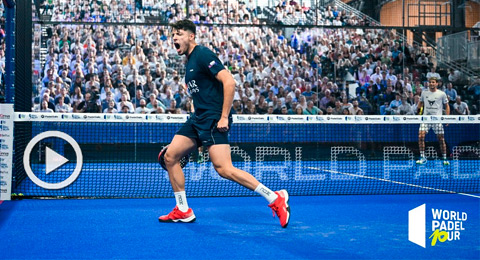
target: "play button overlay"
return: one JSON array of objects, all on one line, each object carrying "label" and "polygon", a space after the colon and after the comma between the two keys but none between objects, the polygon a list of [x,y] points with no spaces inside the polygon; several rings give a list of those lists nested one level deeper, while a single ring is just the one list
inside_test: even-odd
[{"label": "play button overlay", "polygon": [[[79,145],[72,137],[65,133],[58,131],[47,131],[37,135],[30,141],[25,149],[23,160],[24,168],[30,179],[37,185],[45,189],[53,190],[65,188],[74,182],[78,177],[81,171],[83,162],[83,156]],[[62,181],[57,183],[51,183],[43,181],[34,174],[31,168],[30,163],[31,152],[37,143],[46,138],[61,138],[70,144],[74,150],[76,155],[76,165],[74,171],[69,177]],[[55,174],[55,170],[57,169],[69,161],[69,160],[52,149],[48,147],[45,147],[45,174]]]},{"label": "play button overlay", "polygon": [[56,169],[61,166],[68,162],[69,160],[64,157],[48,147],[46,147],[46,174],[48,174]]}]

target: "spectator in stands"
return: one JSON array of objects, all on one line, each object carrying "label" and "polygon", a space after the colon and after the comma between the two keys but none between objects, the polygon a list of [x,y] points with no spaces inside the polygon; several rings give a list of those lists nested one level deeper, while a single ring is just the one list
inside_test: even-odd
[{"label": "spectator in stands", "polygon": [[[118,113],[121,113],[126,114],[130,113],[130,110],[129,106],[125,105],[123,105],[122,108]],[[125,102],[120,102],[123,103]]]},{"label": "spectator in stands", "polygon": [[146,108],[150,109],[152,111],[157,111],[157,108],[160,107],[165,111],[166,107],[164,106],[162,102],[157,99],[157,95],[155,93],[151,93],[150,95],[148,105],[147,103]]},{"label": "spectator in stands", "polygon": [[67,104],[64,102],[65,98],[64,96],[60,96],[59,98],[58,96],[58,102],[55,106],[55,112],[59,112],[64,113],[71,112],[71,107]]},{"label": "spectator in stands", "polygon": [[357,100],[353,100],[352,103],[352,107],[348,108],[349,110],[349,114],[352,115],[358,115],[363,114],[363,110],[359,107],[359,102]]},{"label": "spectator in stands", "polygon": [[299,103],[298,101],[299,105],[303,108],[301,109],[305,109],[307,108],[307,104],[306,97],[302,95],[301,95],[299,99]]},{"label": "spectator in stands", "polygon": [[453,87],[453,85],[450,81],[449,83],[448,81],[446,90],[444,91],[447,96],[448,100],[449,100],[449,104],[452,105],[455,103],[457,96],[457,92]]},{"label": "spectator in stands", "polygon": [[319,109],[319,108],[315,106],[313,101],[308,101],[307,103],[307,107],[303,110],[303,114],[306,115],[320,115],[324,113]]},{"label": "spectator in stands", "polygon": [[412,86],[412,93],[416,93],[417,88],[418,89],[422,89],[424,88],[421,82],[420,78],[416,78],[414,84]]},{"label": "spectator in stands", "polygon": [[60,103],[59,102],[60,97],[63,97],[63,102],[69,106],[72,104],[70,103],[72,103],[67,91],[68,90],[64,87],[61,87],[60,92],[58,95],[56,95],[54,102],[56,104]]},{"label": "spectator in stands", "polygon": [[342,106],[342,113],[344,113],[343,110],[345,109],[350,110],[348,109],[353,108],[353,104],[349,102],[347,97],[345,95],[342,99],[341,108]]},{"label": "spectator in stands", "polygon": [[392,114],[396,114],[396,115],[400,114],[399,108],[402,104],[402,102],[401,98],[402,94],[400,93],[396,93],[395,95],[395,99],[391,101],[389,107],[385,110],[387,110],[387,113]]},{"label": "spectator in stands", "polygon": [[[54,75],[54,71],[53,69],[50,69],[46,70],[46,72],[45,76],[42,80],[43,84],[44,82],[44,87],[46,87],[47,88],[49,83],[52,82],[54,82],[56,78],[55,73]],[[53,61],[52,62],[53,64]]]},{"label": "spectator in stands", "polygon": [[381,115],[390,115],[390,113],[391,111],[389,102],[385,101],[381,106],[380,104],[380,110],[379,108],[380,114]]},{"label": "spectator in stands", "polygon": [[334,106],[332,113],[335,115],[339,115],[343,114],[342,102],[340,100],[336,100],[335,104],[335,108]]},{"label": "spectator in stands", "polygon": [[72,82],[71,78],[68,75],[69,70],[68,69],[61,71],[61,77],[60,77],[62,81],[63,82],[69,86],[71,86]]},{"label": "spectator in stands", "polygon": [[84,78],[80,76],[76,76],[74,81],[70,89],[70,93],[74,93],[75,89],[78,87],[80,89],[81,93],[85,93],[86,91],[84,82]]},{"label": "spectator in stands", "polygon": [[398,108],[396,112],[396,114],[405,115],[413,115],[413,112],[412,107],[408,102],[408,100],[407,95],[401,95],[401,104]]},{"label": "spectator in stands", "polygon": [[375,73],[370,76],[370,79],[375,83],[376,83],[380,82],[383,77],[381,73],[381,69],[380,67],[376,67],[375,69]]},{"label": "spectator in stands", "polygon": [[151,113],[151,110],[147,108],[146,107],[146,100],[142,98],[141,100],[140,98],[139,104],[136,108],[134,112],[138,114],[147,114]]},{"label": "spectator in stands", "polygon": [[244,109],[244,114],[258,114],[255,104],[254,106],[252,102],[249,106],[248,104],[245,111]]},{"label": "spectator in stands", "polygon": [[165,92],[161,101],[165,107],[170,107],[171,103],[172,100],[176,100],[175,99],[173,95],[172,90],[170,87],[165,87]]},{"label": "spectator in stands", "polygon": [[430,71],[426,74],[426,78],[428,79],[433,78],[440,79],[440,73],[439,75],[436,71],[436,67],[434,66],[433,65],[430,69]]},{"label": "spectator in stands", "polygon": [[127,94],[125,93],[123,94],[122,95],[120,101],[117,106],[117,110],[123,111],[123,106],[127,106],[129,109],[128,113],[134,113],[135,111],[134,105],[130,102]]},{"label": "spectator in stands", "polygon": [[390,80],[391,84],[394,85],[395,85],[398,79],[396,75],[395,76],[395,71],[393,67],[391,67],[387,75],[387,80]]},{"label": "spectator in stands", "polygon": [[302,115],[304,114],[303,109],[301,106],[302,105],[297,104],[296,109],[295,107],[294,114],[297,115]]},{"label": "spectator in stands", "polygon": [[480,106],[480,79],[477,78],[468,88],[467,90],[468,92],[471,96],[471,100],[473,101],[472,110],[476,112],[477,115],[480,111],[479,112]]},{"label": "spectator in stands", "polygon": [[111,98],[108,102],[107,106],[103,111],[103,113],[118,113],[118,110],[116,109],[116,105],[114,100],[112,99]]},{"label": "spectator in stands", "polygon": [[420,95],[414,95],[414,102],[411,107],[411,114],[417,114],[417,112],[419,108],[418,106],[419,106],[420,99]]},{"label": "spectator in stands", "polygon": [[362,69],[362,71],[357,74],[361,74],[360,75],[358,78],[358,79],[360,86],[364,86],[369,82],[370,78],[366,69]]},{"label": "spectator in stands", "polygon": [[462,77],[461,73],[457,70],[451,69],[449,69],[448,80],[454,85],[459,85],[462,79],[461,77]]},{"label": "spectator in stands", "polygon": [[172,114],[176,114],[177,112],[177,108],[176,101],[175,99],[171,99],[169,105],[165,111],[167,113]]},{"label": "spectator in stands", "polygon": [[326,111],[326,115],[333,115],[333,109],[330,105],[329,107],[327,107]]},{"label": "spectator in stands", "polygon": [[77,112],[82,113],[100,113],[101,111],[101,107],[100,100],[97,104],[97,101],[95,97],[92,97],[92,93],[89,92],[85,94],[85,100],[84,100],[78,104],[77,108]]},{"label": "spectator in stands", "polygon": [[53,109],[49,108],[49,104],[48,101],[44,100],[41,103],[40,110],[39,108],[38,112],[42,112],[53,113],[54,111]]},{"label": "spectator in stands", "polygon": [[311,100],[312,96],[315,93],[312,90],[312,86],[311,84],[307,84],[305,87],[305,91],[302,92],[302,94],[307,100]]},{"label": "spectator in stands", "polygon": [[[134,99],[132,101],[133,106],[136,108],[140,106],[142,100],[144,100],[145,101],[145,98],[143,95],[143,93],[141,89],[137,89],[136,92]],[[137,113],[136,110],[135,113]],[[145,103],[146,106],[146,101]]]},{"label": "spectator in stands", "polygon": [[438,89],[445,92],[446,88],[445,90],[445,86],[443,81],[440,77],[440,79],[438,79],[438,84],[437,89]]},{"label": "spectator in stands", "polygon": [[456,100],[454,104],[453,103],[454,114],[461,115],[469,115],[470,113],[467,103],[466,103],[461,100],[461,96],[457,95],[459,96],[456,96]]},{"label": "spectator in stands", "polygon": [[89,79],[85,84],[85,89],[87,92],[91,90],[92,87],[96,87],[94,88],[100,89],[100,83],[98,79],[98,75],[94,74],[96,75],[89,75]]},{"label": "spectator in stands", "polygon": [[327,110],[326,109],[328,105],[331,101],[331,91],[328,89],[326,89],[324,93],[325,95],[325,96],[321,98],[319,103],[320,109],[325,110]]},{"label": "spectator in stands", "polygon": [[124,66],[124,70],[126,68],[130,68],[130,66],[134,66],[135,65],[137,61],[133,55],[131,51],[127,51],[127,53],[126,57],[122,59],[122,65]]},{"label": "spectator in stands", "polygon": [[428,68],[429,62],[428,58],[427,58],[425,53],[422,53],[416,62],[419,67],[421,71],[421,73],[426,73]]},{"label": "spectator in stands", "polygon": [[48,108],[52,110],[53,111],[55,111],[55,105],[52,97],[50,97],[49,93],[51,92],[48,90],[47,89],[43,95],[42,101],[40,102],[47,102],[47,104]]},{"label": "spectator in stands", "polygon": [[282,105],[280,111],[280,115],[288,115],[288,109],[286,105]]},{"label": "spectator in stands", "polygon": [[381,60],[380,58],[382,64],[386,64],[388,66],[392,65],[392,60],[390,56],[388,56],[388,51],[383,51],[382,54]]},{"label": "spectator in stands", "polygon": [[383,100],[389,103],[394,100],[395,100],[395,91],[394,93],[392,87],[387,87],[384,94],[383,95]]},{"label": "spectator in stands", "polygon": [[71,105],[74,111],[75,112],[78,105],[83,101],[84,101],[84,98],[80,87],[76,86],[78,87],[75,87],[74,92],[72,96],[71,103],[73,105]]},{"label": "spectator in stands", "polygon": [[186,89],[182,86],[181,85],[175,94],[174,97],[175,101],[176,99],[177,108],[179,108],[183,106],[187,101],[188,96],[186,92],[185,93]]}]

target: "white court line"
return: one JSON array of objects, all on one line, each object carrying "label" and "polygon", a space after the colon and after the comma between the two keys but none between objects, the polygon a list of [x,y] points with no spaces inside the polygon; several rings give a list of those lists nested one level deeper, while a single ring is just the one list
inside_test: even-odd
[{"label": "white court line", "polygon": [[327,172],[346,175],[363,178],[376,180],[381,181],[398,184],[414,187],[419,188],[437,191],[447,193],[456,194],[473,197],[478,198],[480,198],[480,196],[465,193],[461,193],[447,190],[440,189],[429,187],[412,184],[401,182],[386,179],[360,175],[356,174],[341,172],[330,170],[321,169],[316,167],[305,167],[314,170],[322,171]]}]

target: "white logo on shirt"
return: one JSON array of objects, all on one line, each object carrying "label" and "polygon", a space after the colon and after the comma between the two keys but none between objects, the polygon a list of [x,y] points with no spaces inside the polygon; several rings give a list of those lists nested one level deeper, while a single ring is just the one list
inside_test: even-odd
[{"label": "white logo on shirt", "polygon": [[195,80],[191,80],[187,85],[188,85],[188,89],[191,94],[199,92],[199,88],[196,84]]}]

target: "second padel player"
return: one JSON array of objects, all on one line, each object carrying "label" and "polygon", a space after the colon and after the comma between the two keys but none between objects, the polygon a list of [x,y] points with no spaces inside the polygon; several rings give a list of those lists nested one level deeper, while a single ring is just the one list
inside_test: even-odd
[{"label": "second padel player", "polygon": [[[437,88],[438,84],[438,78],[429,78],[429,89],[421,92],[420,102],[418,106],[419,114],[430,115],[443,115],[443,108],[445,105],[445,111],[446,115],[450,115],[450,109],[447,97],[445,93]],[[443,164],[447,166],[450,164],[447,158],[447,150],[444,135],[444,129],[442,123],[421,123],[419,130],[419,141],[420,159],[415,163],[420,164],[424,164],[428,162],[425,155],[425,137],[428,133],[431,128],[436,135],[438,140],[439,141],[443,159]]]}]

